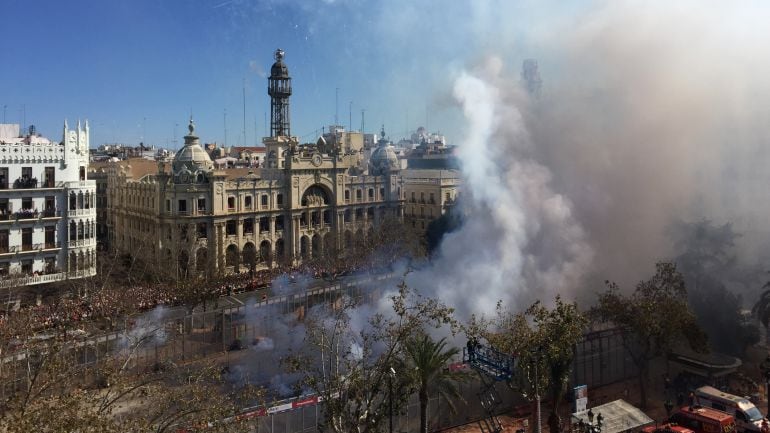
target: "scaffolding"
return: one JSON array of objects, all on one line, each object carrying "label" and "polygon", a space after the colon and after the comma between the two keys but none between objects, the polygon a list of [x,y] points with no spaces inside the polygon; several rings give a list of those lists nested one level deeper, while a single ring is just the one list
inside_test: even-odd
[{"label": "scaffolding", "polygon": [[486,346],[482,346],[472,339],[463,350],[463,361],[478,373],[481,383],[480,390],[477,395],[482,406],[487,416],[478,421],[479,428],[485,433],[500,433],[504,430],[502,424],[497,416],[498,408],[502,401],[495,387],[496,382],[504,381],[508,382],[512,380],[515,363],[515,359],[512,355],[508,355]]}]

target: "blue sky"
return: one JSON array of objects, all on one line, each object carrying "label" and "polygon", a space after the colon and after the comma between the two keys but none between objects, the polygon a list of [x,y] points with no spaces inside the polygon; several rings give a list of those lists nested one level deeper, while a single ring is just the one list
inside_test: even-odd
[{"label": "blue sky", "polygon": [[[533,2],[448,2],[392,1],[192,0],[188,1],[98,0],[49,1],[31,0],[0,0],[3,19],[4,65],[0,70],[0,106],[4,106],[8,122],[21,123],[25,106],[26,122],[53,139],[59,136],[63,119],[89,118],[92,126],[92,146],[107,142],[138,143],[146,133],[145,142],[174,147],[174,130],[179,143],[191,110],[204,141],[225,141],[225,109],[227,113],[227,145],[243,144],[243,83],[246,87],[246,144],[264,135],[264,115],[269,109],[265,74],[272,62],[273,50],[283,48],[295,84],[291,110],[293,134],[311,142],[321,127],[333,123],[335,112],[335,88],[339,88],[339,122],[347,126],[352,101],[352,124],[357,130],[361,123],[361,109],[366,109],[366,131],[378,130],[382,122],[395,138],[422,124],[451,136],[457,134],[457,112],[450,97],[452,75],[482,51],[508,52],[514,65],[530,54],[521,40],[523,22],[535,29],[544,9],[532,7]],[[498,5],[505,4],[505,15],[499,12]]]}]

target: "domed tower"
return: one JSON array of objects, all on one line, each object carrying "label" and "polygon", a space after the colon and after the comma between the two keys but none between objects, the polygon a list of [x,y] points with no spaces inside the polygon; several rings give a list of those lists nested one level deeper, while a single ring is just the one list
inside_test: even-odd
[{"label": "domed tower", "polygon": [[198,137],[194,135],[194,124],[191,117],[188,127],[189,133],[185,138],[185,145],[178,151],[174,157],[172,165],[174,180],[177,183],[201,182],[205,176],[205,172],[213,170],[213,162],[206,152],[201,146]]},{"label": "domed tower", "polygon": [[385,137],[384,124],[381,131],[381,137],[378,142],[378,147],[373,150],[369,162],[369,174],[376,176],[385,175],[400,169],[397,156],[393,147]]},{"label": "domed tower", "polygon": [[283,62],[284,54],[284,50],[278,49],[274,53],[275,62],[272,66],[269,79],[268,92],[271,98],[271,137],[286,136],[290,136],[289,98],[292,92],[291,81],[286,64]]},{"label": "domed tower", "polygon": [[298,143],[297,138],[290,135],[289,107],[289,98],[291,94],[291,79],[286,65],[283,60],[284,56],[283,50],[277,49],[274,54],[275,62],[271,68],[271,74],[268,80],[268,93],[271,98],[271,117],[270,136],[262,139],[267,151],[265,167],[269,169],[289,169],[291,165],[291,158],[287,158],[287,154],[291,154],[296,150]]}]

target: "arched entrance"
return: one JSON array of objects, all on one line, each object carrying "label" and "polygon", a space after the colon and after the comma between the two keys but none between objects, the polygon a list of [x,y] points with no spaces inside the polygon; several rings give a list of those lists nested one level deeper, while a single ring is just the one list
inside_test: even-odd
[{"label": "arched entrance", "polygon": [[337,248],[336,236],[331,232],[324,235],[324,250],[325,254],[330,255],[335,255]]},{"label": "arched entrance", "polygon": [[268,267],[272,265],[272,256],[270,252],[270,241],[264,240],[260,243],[259,252],[260,260],[268,263]]},{"label": "arched entrance", "polygon": [[170,249],[166,248],[162,250],[162,258],[161,263],[162,269],[167,270],[161,272],[173,272],[174,264],[172,258],[172,253]]},{"label": "arched entrance", "polygon": [[314,258],[318,258],[321,256],[322,248],[322,240],[320,235],[319,234],[315,234],[312,239],[312,255]]},{"label": "arched entrance", "polygon": [[256,247],[252,242],[248,242],[243,246],[242,257],[243,263],[247,266],[249,270],[254,270],[257,260]]},{"label": "arched entrance", "polygon": [[180,251],[177,258],[177,263],[178,273],[179,277],[184,279],[188,276],[189,260],[189,254],[185,251]]},{"label": "arched entrance", "polygon": [[283,260],[285,257],[284,242],[282,238],[280,238],[276,240],[275,247],[275,255],[279,260]]},{"label": "arched entrance", "polygon": [[197,249],[196,256],[196,269],[199,273],[203,273],[207,271],[208,265],[208,256],[206,247],[202,247]]},{"label": "arched entrance", "polygon": [[309,238],[306,236],[302,236],[300,240],[300,257],[303,259],[307,259],[309,254]]},{"label": "arched entrance", "polygon": [[238,247],[234,244],[230,244],[226,249],[225,259],[226,261],[226,266],[231,267],[236,267],[237,272],[238,258]]}]

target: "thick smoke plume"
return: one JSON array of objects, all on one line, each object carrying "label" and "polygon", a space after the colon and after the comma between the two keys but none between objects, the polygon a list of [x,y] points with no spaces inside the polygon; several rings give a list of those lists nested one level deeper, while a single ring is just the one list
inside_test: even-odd
[{"label": "thick smoke plume", "polygon": [[651,273],[654,261],[672,258],[674,252],[669,229],[675,221],[708,219],[733,222],[738,231],[751,234],[740,239],[738,260],[758,261],[753,253],[767,250],[768,233],[764,223],[770,214],[765,195],[770,176],[761,166],[770,156],[766,146],[770,65],[760,42],[770,36],[758,16],[768,17],[768,7],[757,2],[727,7],[722,3],[657,4],[613,1],[584,6],[572,17],[541,21],[527,43],[536,46],[544,82],[542,98],[529,98],[519,84],[516,54],[497,52],[495,43],[485,43],[486,56],[471,59],[472,70],[456,74],[453,95],[464,115],[463,134],[456,138],[467,186],[465,228],[446,237],[434,268],[414,277],[413,284],[468,312],[489,312],[498,298],[513,306],[539,298],[547,301],[556,292],[590,301],[604,279],[616,280],[627,288]]},{"label": "thick smoke plume", "polygon": [[[651,274],[654,261],[672,258],[676,253],[668,233],[673,222],[708,219],[719,224],[729,222],[742,236],[736,245],[736,260],[765,268],[770,244],[766,223],[770,214],[766,192],[770,180],[767,120],[770,116],[770,66],[765,42],[770,40],[770,5],[763,1],[727,2],[694,0],[655,2],[632,0],[564,1],[545,0],[448,2],[397,0],[386,2],[340,0],[324,4],[290,1],[260,3],[254,10],[238,1],[224,9],[256,19],[264,8],[292,8],[298,17],[306,51],[297,61],[321,65],[351,87],[350,93],[366,95],[367,114],[400,128],[404,113],[392,107],[424,107],[429,130],[441,129],[458,147],[464,162],[466,227],[446,238],[434,268],[411,275],[409,283],[426,294],[438,296],[464,313],[487,311],[500,299],[515,308],[536,298],[548,300],[555,292],[589,301],[607,278],[627,288]],[[541,97],[531,99],[518,84],[522,60],[536,58],[543,81]],[[418,116],[413,108],[408,128],[414,129]],[[328,32],[327,28],[345,28],[346,32]]]},{"label": "thick smoke plume", "polygon": [[[527,155],[532,144],[521,113],[514,101],[508,100],[501,75],[500,59],[490,58],[480,70],[460,74],[455,83],[454,95],[461,106],[467,122],[467,131],[458,144],[458,155],[462,162],[465,181],[463,203],[467,215],[463,228],[445,238],[438,257],[429,268],[417,272],[409,281],[419,289],[431,288],[439,298],[458,309],[461,316],[467,317],[469,313],[488,313],[494,310],[497,301],[530,302],[540,297],[547,298],[578,281],[591,262],[593,254],[582,229],[572,216],[572,204],[563,196],[554,192],[550,186],[551,175],[548,169]],[[523,102],[525,95],[515,95]]]}]

